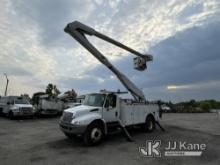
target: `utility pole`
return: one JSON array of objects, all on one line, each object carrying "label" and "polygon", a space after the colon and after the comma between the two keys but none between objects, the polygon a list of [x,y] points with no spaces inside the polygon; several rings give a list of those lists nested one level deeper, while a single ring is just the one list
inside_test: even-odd
[{"label": "utility pole", "polygon": [[7,91],[9,80],[6,73],[4,73],[5,76],[7,81],[6,84],[5,92],[5,96],[7,96]]}]

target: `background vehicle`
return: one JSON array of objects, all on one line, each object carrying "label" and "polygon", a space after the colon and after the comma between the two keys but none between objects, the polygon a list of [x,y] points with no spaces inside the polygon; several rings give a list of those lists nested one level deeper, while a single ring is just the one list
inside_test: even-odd
[{"label": "background vehicle", "polygon": [[161,105],[161,110],[166,113],[168,113],[172,112],[171,108],[168,106],[164,104],[165,105]]},{"label": "background vehicle", "polygon": [[104,40],[122,48],[134,54],[139,57],[134,58],[134,68],[140,71],[147,69],[146,61],[152,61],[153,57],[150,55],[144,55],[110,38],[79,22],[75,21],[75,22],[68,24],[64,30],[68,33],[74,38],[96,58],[109,69],[114,73],[121,82],[134,98],[135,99],[129,101],[121,99],[118,95],[125,93],[120,91],[114,92],[104,90],[99,93],[95,93],[86,95],[85,99],[82,105],[65,110],[61,118],[60,123],[60,127],[63,132],[69,137],[76,135],[83,135],[84,142],[89,145],[94,145],[100,143],[104,136],[105,135],[110,132],[112,128],[121,128],[124,133],[129,140],[132,140],[126,128],[127,126],[131,126],[136,125],[141,126],[144,131],[152,132],[155,128],[156,122],[159,126],[159,108],[158,104],[154,104],[147,101],[142,91],[135,86],[131,81],[114,66],[109,62],[107,58],[92,45],[86,38],[85,34],[89,35],[93,35]]},{"label": "background vehicle", "polygon": [[81,96],[77,96],[76,101],[78,103],[83,103],[83,102],[85,99],[85,95],[79,95]]},{"label": "background vehicle", "polygon": [[70,101],[64,102],[65,109],[67,109],[73,107],[78,106],[82,104],[85,98],[85,95],[79,95],[81,96],[77,96],[75,101]]},{"label": "background vehicle", "polygon": [[63,101],[64,106],[64,110],[65,109],[76,106],[81,105],[81,102],[79,102],[77,94],[73,88],[72,90],[71,90],[59,95],[58,98]]},{"label": "background vehicle", "polygon": [[17,96],[4,96],[0,98],[0,111],[2,114],[7,116],[12,119],[17,116],[33,116],[35,112],[35,110],[33,106],[23,97]]},{"label": "background vehicle", "polygon": [[56,97],[51,97],[53,96],[49,97],[46,93],[45,95],[40,95],[37,102],[33,105],[36,107],[37,111],[36,113],[39,115],[55,115],[62,114],[64,107],[63,103],[60,99]]}]

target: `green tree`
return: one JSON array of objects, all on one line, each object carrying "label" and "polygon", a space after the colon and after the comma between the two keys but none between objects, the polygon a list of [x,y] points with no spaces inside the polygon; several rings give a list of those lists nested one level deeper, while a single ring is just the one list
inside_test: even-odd
[{"label": "green tree", "polygon": [[51,83],[49,83],[46,88],[46,94],[48,94],[50,96],[58,96],[60,93],[60,91],[57,87],[57,86]]},{"label": "green tree", "polygon": [[189,102],[190,106],[192,107],[196,107],[196,101],[193,99],[192,98]]},{"label": "green tree", "polygon": [[206,101],[202,101],[200,104],[200,108],[205,111],[207,111],[211,109],[211,105],[210,102]]},{"label": "green tree", "polygon": [[61,93],[59,89],[58,89],[56,85],[54,85],[53,88],[53,93],[56,97],[57,96]]},{"label": "green tree", "polygon": [[53,84],[49,83],[46,88],[46,92],[45,90],[46,94],[48,94],[50,96],[52,96],[53,92]]},{"label": "green tree", "polygon": [[217,109],[218,105],[217,107],[217,102],[214,100],[210,100],[211,108],[216,109]]}]

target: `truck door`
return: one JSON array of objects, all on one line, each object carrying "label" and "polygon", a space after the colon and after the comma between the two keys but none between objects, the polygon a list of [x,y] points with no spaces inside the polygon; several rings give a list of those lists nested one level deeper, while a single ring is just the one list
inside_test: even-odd
[{"label": "truck door", "polygon": [[114,94],[111,94],[107,95],[103,109],[103,117],[106,122],[115,122],[119,120],[117,119],[119,115],[119,107],[117,105],[117,96]]},{"label": "truck door", "polygon": [[8,113],[10,108],[10,104],[11,104],[9,97],[4,97],[2,103],[2,112],[4,113]]},{"label": "truck door", "polygon": [[0,98],[0,114],[2,114],[4,105],[4,100],[1,96]]}]

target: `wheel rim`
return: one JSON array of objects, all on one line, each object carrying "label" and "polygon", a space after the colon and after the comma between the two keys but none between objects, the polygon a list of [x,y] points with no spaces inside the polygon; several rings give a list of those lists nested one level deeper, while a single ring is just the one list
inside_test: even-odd
[{"label": "wheel rim", "polygon": [[151,121],[149,121],[148,125],[148,129],[151,130],[153,129],[153,122]]},{"label": "wheel rim", "polygon": [[92,128],[91,134],[91,138],[92,142],[97,142],[101,139],[102,135],[102,132],[100,128],[94,128],[93,130]]}]

